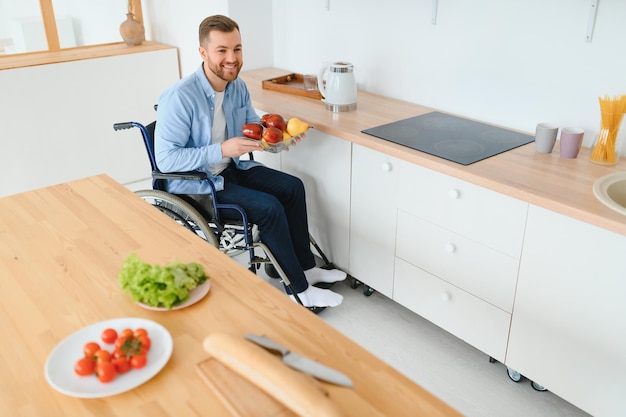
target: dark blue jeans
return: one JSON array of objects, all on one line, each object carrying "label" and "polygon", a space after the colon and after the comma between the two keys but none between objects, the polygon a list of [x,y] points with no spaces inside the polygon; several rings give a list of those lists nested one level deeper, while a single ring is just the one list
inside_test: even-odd
[{"label": "dark blue jeans", "polygon": [[[270,250],[291,282],[295,291],[299,293],[305,290],[308,285],[303,271],[315,267],[315,259],[310,246],[304,184],[299,178],[283,172],[264,167],[254,167],[247,170],[239,170],[232,162],[221,174],[224,178],[224,189],[218,192],[217,197],[220,203],[228,203],[240,205],[247,214],[249,221],[258,225],[261,240]],[[222,210],[220,214],[225,219],[241,219],[233,210]]]}]

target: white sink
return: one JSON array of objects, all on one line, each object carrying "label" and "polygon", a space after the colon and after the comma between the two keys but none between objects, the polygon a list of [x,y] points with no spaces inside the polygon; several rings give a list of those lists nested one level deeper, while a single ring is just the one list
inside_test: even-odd
[{"label": "white sink", "polygon": [[598,200],[610,208],[626,216],[626,172],[616,172],[600,178],[593,184],[593,190],[594,194]]}]

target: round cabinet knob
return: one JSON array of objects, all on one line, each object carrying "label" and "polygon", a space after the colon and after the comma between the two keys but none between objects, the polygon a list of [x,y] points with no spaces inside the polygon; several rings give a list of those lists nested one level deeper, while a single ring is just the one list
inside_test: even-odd
[{"label": "round cabinet knob", "polygon": [[441,293],[440,298],[442,302],[449,302],[451,299],[451,295],[449,292],[445,291]]},{"label": "round cabinet knob", "polygon": [[390,172],[392,169],[392,167],[391,163],[387,162],[386,162],[382,164],[381,168],[383,172]]},{"label": "round cabinet knob", "polygon": [[448,192],[450,198],[453,199],[458,199],[460,196],[460,191],[457,189],[450,189]]},{"label": "round cabinet knob", "polygon": [[450,253],[454,253],[456,250],[456,246],[452,243],[447,243],[445,246],[445,248],[446,252]]}]

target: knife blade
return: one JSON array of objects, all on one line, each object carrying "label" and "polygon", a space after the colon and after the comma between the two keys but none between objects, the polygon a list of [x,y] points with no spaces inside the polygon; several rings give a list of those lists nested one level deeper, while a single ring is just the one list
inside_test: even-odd
[{"label": "knife blade", "polygon": [[246,334],[244,338],[272,352],[281,354],[284,363],[288,366],[301,372],[306,373],[318,379],[323,380],[338,385],[349,387],[353,387],[353,382],[348,376],[334,369],[313,360],[297,354],[266,337],[252,334]]}]

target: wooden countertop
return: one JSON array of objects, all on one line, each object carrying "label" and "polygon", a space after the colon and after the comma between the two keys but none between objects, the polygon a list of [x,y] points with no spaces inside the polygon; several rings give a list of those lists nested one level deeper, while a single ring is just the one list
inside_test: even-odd
[{"label": "wooden countertop", "polygon": [[[460,416],[454,410],[396,371],[242,266],[168,218],[106,175],[101,175],[6,197],[0,200],[0,322],[4,337],[0,347],[1,377],[0,414],[9,416],[120,416],[139,415],[162,416],[225,416],[229,413],[196,372],[196,365],[209,357],[201,345],[210,332],[224,332],[238,336],[248,333],[264,334],[302,354],[312,357],[349,375],[355,383],[354,390],[322,383],[347,416]],[[155,377],[131,391],[100,399],[80,399],[58,393],[44,379],[44,367],[47,357],[59,342],[83,327],[100,321],[122,317],[144,318],[158,322],[171,332],[174,345],[172,358]],[[129,253],[135,253],[145,261],[162,265],[175,260],[201,263],[211,278],[211,288],[206,298],[191,306],[177,311],[162,312],[143,309],[120,291],[116,276]]]},{"label": "wooden countertop", "polygon": [[241,72],[241,77],[248,85],[254,106],[259,110],[281,114],[288,117],[297,116],[308,122],[320,131],[385,153],[495,191],[621,234],[626,236],[626,218],[600,203],[593,194],[592,185],[599,178],[613,172],[626,170],[626,162],[623,158],[615,167],[604,167],[589,162],[589,148],[583,148],[577,159],[567,159],[559,157],[558,142],[552,154],[537,154],[532,143],[467,166],[460,165],[437,157],[361,133],[365,129],[427,113],[436,110],[427,107],[361,91],[358,92],[356,111],[341,113],[331,113],[319,100],[263,89],[262,81],[293,72],[272,68]]}]

